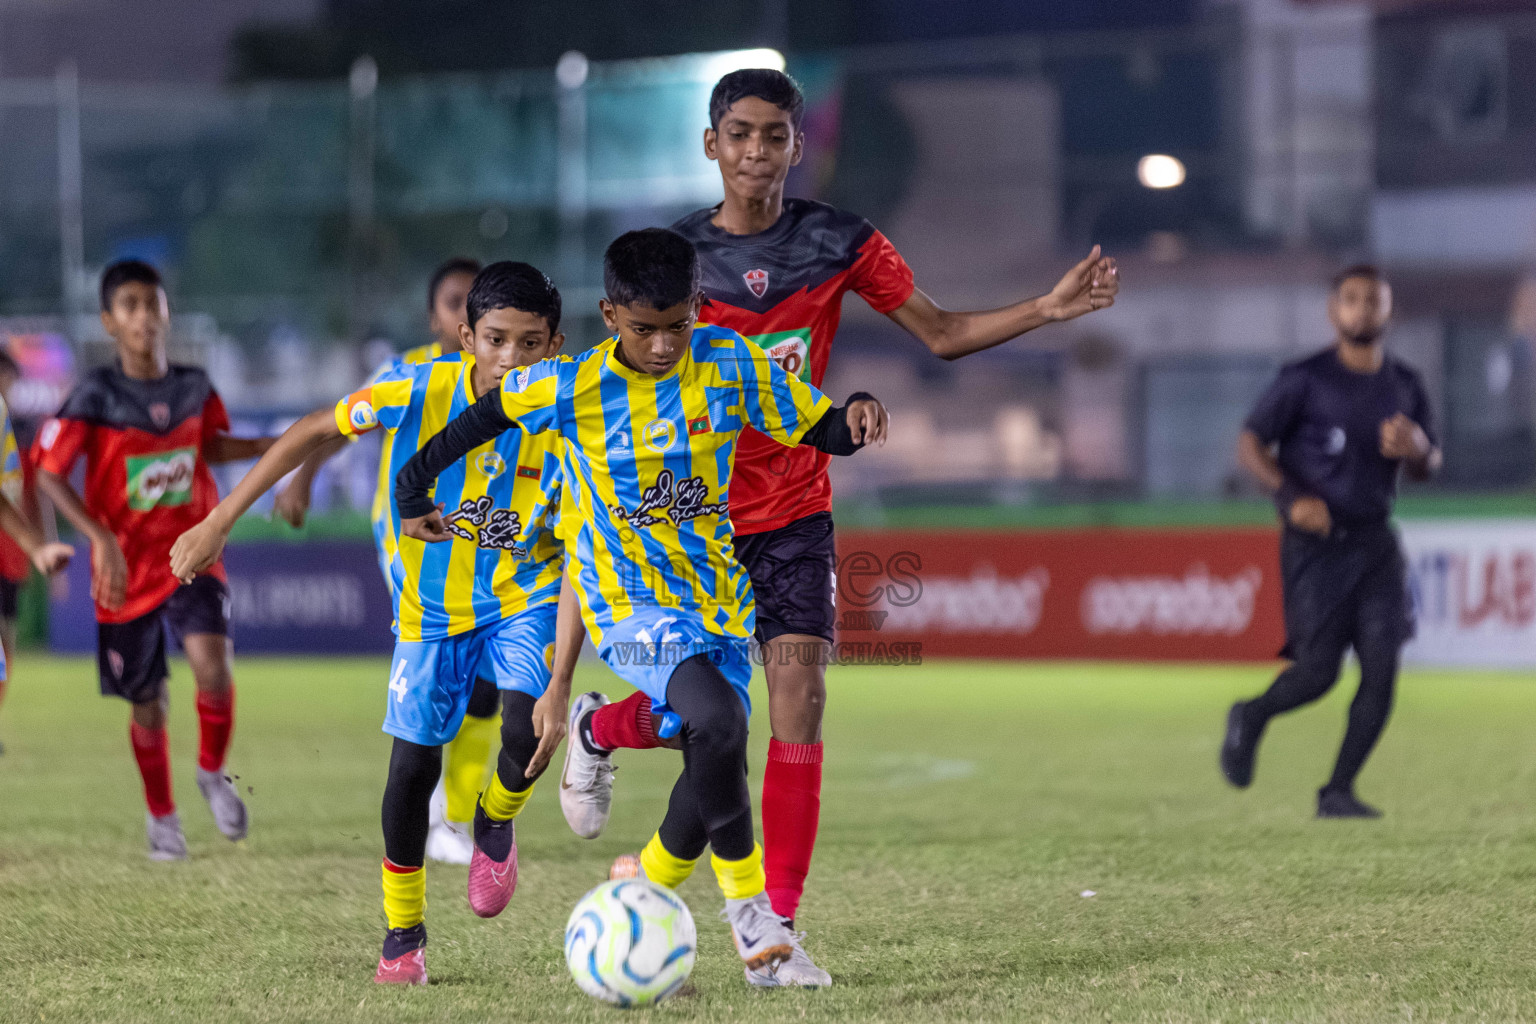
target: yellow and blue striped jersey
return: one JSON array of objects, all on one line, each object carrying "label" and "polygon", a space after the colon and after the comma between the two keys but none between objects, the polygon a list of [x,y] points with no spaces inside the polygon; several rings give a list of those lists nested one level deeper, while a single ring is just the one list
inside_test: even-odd
[{"label": "yellow and blue striped jersey", "polygon": [[580,517],[567,525],[566,544],[579,570],[574,581],[590,636],[598,643],[608,628],[628,617],[636,606],[664,606],[699,612],[710,632],[744,638],[753,634],[755,611],[749,577],[734,555],[727,496],[737,438],[748,424],[785,445],[794,445],[833,406],[830,400],[799,378],[788,374],[760,348],[728,329],[699,323],[682,359],[667,376],[656,377],[627,368],[616,358],[617,338],[572,359],[548,360],[507,374],[502,383],[502,407],[506,417],[528,434],[557,433],[564,438],[563,473],[567,516]]},{"label": "yellow and blue striped jersey", "polygon": [[0,438],[0,493],[15,506],[20,508],[24,489],[24,478],[20,460],[20,454],[8,408],[4,400],[0,398],[0,418],[3,418],[3,438]]},{"label": "yellow and blue striped jersey", "polygon": [[[454,539],[436,544],[400,536],[400,518],[390,489],[387,528],[393,556],[389,562],[398,638],[407,641],[437,640],[499,621],[533,606],[558,601],[564,549],[555,531],[560,501],[560,438],[512,430],[473,451],[439,478],[434,498],[445,504],[444,519]],[[472,357],[455,355],[425,364],[402,366],[342,400],[335,408],[336,426],[349,437],[383,427],[392,441],[386,471],[390,480],[419,447],[475,401],[471,383]]]},{"label": "yellow and blue striped jersey", "polygon": [[[389,470],[392,457],[391,451],[393,434],[387,431],[382,437],[378,481],[370,516],[376,545],[379,549],[382,563],[388,564],[395,554],[394,538],[389,529],[391,493],[394,482]],[[430,363],[443,355],[441,344],[436,341],[409,349],[381,365],[369,379],[369,384],[397,375],[400,367]]]}]

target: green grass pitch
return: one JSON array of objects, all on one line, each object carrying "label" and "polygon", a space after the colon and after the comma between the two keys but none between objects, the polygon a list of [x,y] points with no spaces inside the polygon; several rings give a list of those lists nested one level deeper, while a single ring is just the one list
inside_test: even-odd
[{"label": "green grass pitch", "polygon": [[[486,923],[467,910],[463,868],[429,867],[429,989],[394,991],[370,983],[381,937],[378,810],[388,748],[378,729],[386,687],[384,660],[242,659],[233,769],[252,809],[252,838],[237,847],[218,837],[192,783],[196,728],[185,664],[173,669],[172,758],[192,861],[152,865],[143,856],[143,812],[122,703],[97,698],[89,662],[21,657],[0,727],[0,1021],[503,1021],[584,1020],[1395,1021],[1536,1020],[1536,676],[1409,672],[1382,746],[1362,777],[1361,794],[1389,812],[1381,823],[1314,821],[1314,790],[1328,774],[1352,686],[1271,726],[1251,791],[1229,791],[1215,771],[1216,742],[1227,702],[1266,683],[1270,668],[988,663],[832,671],[822,837],[800,925],[837,984],[826,992],[749,991],[741,976],[707,868],[683,888],[701,930],[695,992],[650,1011],[609,1010],[583,997],[566,975],[560,943],[567,912],[619,852],[637,849],[658,823],[677,760],[669,751],[620,754],[614,818],[602,839],[584,843],[563,826],[552,777],[541,784],[519,824],[522,880],[507,913]],[[752,770],[759,774],[766,735],[760,689]],[[581,683],[628,692],[601,668],[585,668]]]}]

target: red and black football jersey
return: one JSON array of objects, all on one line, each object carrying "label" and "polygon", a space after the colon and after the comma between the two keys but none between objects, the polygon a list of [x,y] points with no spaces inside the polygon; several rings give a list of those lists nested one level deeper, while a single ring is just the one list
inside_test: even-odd
[{"label": "red and black football jersey", "polygon": [[[731,235],[710,223],[719,207],[697,211],[672,226],[692,241],[698,251],[706,300],[701,320],[733,329],[760,345],[785,369],[820,387],[840,319],[843,296],[854,290],[878,312],[888,313],[906,302],[914,290],[913,273],[888,239],[863,218],[811,200],[786,199],[781,217],[771,228],[753,235]],[[738,534],[765,532],[832,507],[827,455],[809,446],[787,449],[749,427],[739,439],[728,499],[731,518]]]},{"label": "red and black football jersey", "polygon": [[[32,454],[37,467],[67,478],[80,454],[86,455],[84,502],[91,515],[112,531],[124,553],[129,569],[125,604],[112,612],[97,605],[98,622],[121,623],[139,617],[160,606],[180,584],[170,572],[169,551],[177,536],[201,521],[218,502],[218,492],[204,454],[211,437],[230,428],[227,412],[203,369],[174,365],[158,381],[128,378],[117,364],[93,371],[70,392],[57,416],[40,429]],[[223,580],[221,562],[209,571]]]}]

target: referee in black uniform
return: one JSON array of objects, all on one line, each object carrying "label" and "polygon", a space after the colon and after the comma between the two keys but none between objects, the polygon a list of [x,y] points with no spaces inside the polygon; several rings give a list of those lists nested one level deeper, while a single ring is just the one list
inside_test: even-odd
[{"label": "referee in black uniform", "polygon": [[1405,559],[1390,519],[1400,468],[1413,479],[1427,479],[1442,461],[1421,379],[1413,369],[1384,351],[1382,336],[1391,314],[1391,289],[1378,268],[1361,264],[1342,271],[1333,281],[1327,313],[1337,335],[1329,348],[1283,368],[1246,421],[1238,446],[1239,461],[1273,494],[1283,523],[1281,558],[1286,644],[1280,655],[1292,661],[1262,695],[1231,707],[1219,761],[1224,775],[1237,788],[1251,783],[1258,744],[1270,718],[1321,698],[1336,682],[1346,649],[1353,647],[1362,671],[1333,775],[1318,795],[1318,817],[1373,818],[1381,813],[1355,797],[1354,780],[1385,726],[1391,709],[1401,647],[1413,634],[1413,611],[1407,591]]}]

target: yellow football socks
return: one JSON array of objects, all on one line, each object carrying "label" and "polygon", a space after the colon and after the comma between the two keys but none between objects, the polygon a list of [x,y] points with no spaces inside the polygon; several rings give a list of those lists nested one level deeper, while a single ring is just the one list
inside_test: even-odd
[{"label": "yellow football socks", "polygon": [[764,892],[766,887],[766,881],[761,845],[754,844],[753,852],[739,861],[726,861],[712,854],[711,862],[721,889],[727,900],[748,899]]},{"label": "yellow football socks", "polygon": [[386,859],[382,869],[382,883],[387,924],[390,929],[413,927],[423,921],[426,902],[425,889],[425,872],[423,867],[409,868],[394,865]]},{"label": "yellow football socks", "polygon": [[502,783],[498,774],[493,772],[481,800],[481,805],[489,818],[498,821],[507,821],[517,817],[534,789],[533,783],[521,791],[509,791]]},{"label": "yellow football socks", "polygon": [[675,889],[691,875],[698,859],[685,860],[674,855],[665,848],[658,834],[653,836],[640,855],[641,867],[647,879],[666,888]]},{"label": "yellow football socks", "polygon": [[473,818],[476,797],[487,784],[489,755],[499,727],[499,716],[481,718],[466,715],[458,733],[446,747],[444,782],[446,793],[446,816],[451,822],[470,822]]}]

